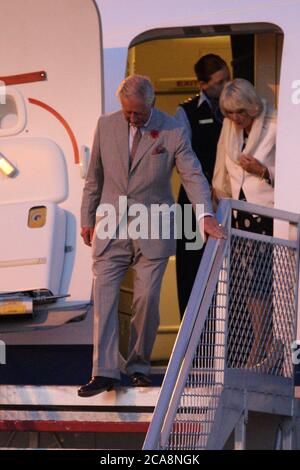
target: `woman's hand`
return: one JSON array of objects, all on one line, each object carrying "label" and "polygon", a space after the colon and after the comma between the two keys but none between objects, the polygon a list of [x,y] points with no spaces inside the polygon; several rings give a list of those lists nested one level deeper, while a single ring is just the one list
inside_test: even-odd
[{"label": "woman's hand", "polygon": [[254,175],[260,177],[262,176],[264,171],[268,169],[267,168],[257,160],[257,159],[250,155],[241,154],[239,159],[239,163],[242,168],[249,173]]}]

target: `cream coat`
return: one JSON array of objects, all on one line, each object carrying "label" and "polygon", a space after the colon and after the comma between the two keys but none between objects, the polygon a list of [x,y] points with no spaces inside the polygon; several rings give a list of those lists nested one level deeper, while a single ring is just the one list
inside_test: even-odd
[{"label": "cream coat", "polygon": [[[240,189],[242,188],[248,202],[269,207],[273,207],[274,203],[274,188],[264,180],[259,177],[249,173],[241,168],[238,161],[243,143],[243,130],[238,128],[230,119],[225,117],[218,145],[216,162],[213,180],[213,185],[214,191],[218,199],[225,197],[239,198]],[[261,163],[268,168],[272,181],[274,183],[275,173],[276,128],[276,113],[272,111],[264,101],[264,109],[260,116],[254,120],[248,139],[246,146],[242,152],[246,155],[250,155],[254,157]]]}]

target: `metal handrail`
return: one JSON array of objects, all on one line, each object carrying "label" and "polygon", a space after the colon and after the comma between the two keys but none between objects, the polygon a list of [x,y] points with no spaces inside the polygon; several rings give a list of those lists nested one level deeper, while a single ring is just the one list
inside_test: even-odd
[{"label": "metal handrail", "polygon": [[[188,360],[186,354],[190,337],[197,317],[199,306],[204,295],[206,286],[219,247],[224,244],[224,240],[218,240],[209,238],[204,252],[201,264],[207,268],[200,270],[199,268],[195,281],[187,307],[170,359],[162,385],[161,391],[144,444],[144,449],[156,449],[165,418],[170,402],[175,399],[174,392],[177,391],[177,401],[178,395],[184,386],[186,378],[181,369],[185,360],[186,364]],[[223,225],[225,225],[230,207],[227,201],[221,201],[218,208],[217,215],[217,220]]]}]

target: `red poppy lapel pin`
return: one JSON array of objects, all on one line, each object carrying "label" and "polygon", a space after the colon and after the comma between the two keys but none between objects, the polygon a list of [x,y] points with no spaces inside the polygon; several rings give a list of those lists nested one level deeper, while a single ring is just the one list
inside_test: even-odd
[{"label": "red poppy lapel pin", "polygon": [[159,136],[159,131],[155,129],[152,129],[150,133],[150,134],[153,139],[157,139]]}]

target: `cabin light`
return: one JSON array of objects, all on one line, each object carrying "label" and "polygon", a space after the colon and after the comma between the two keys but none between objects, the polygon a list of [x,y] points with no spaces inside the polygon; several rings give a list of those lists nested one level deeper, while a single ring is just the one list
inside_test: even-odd
[{"label": "cabin light", "polygon": [[16,167],[11,163],[9,161],[4,155],[0,153],[0,170],[5,176],[10,177],[14,176],[17,171]]}]

